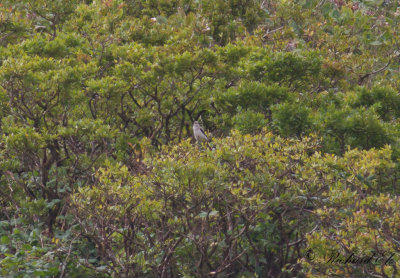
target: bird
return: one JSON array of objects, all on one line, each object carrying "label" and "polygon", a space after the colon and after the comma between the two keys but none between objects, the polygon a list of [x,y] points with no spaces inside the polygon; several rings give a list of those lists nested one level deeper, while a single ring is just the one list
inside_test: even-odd
[{"label": "bird", "polygon": [[194,121],[193,126],[193,133],[195,138],[198,143],[203,142],[205,141],[210,142],[210,140],[206,135],[204,131],[198,122],[199,121]]}]

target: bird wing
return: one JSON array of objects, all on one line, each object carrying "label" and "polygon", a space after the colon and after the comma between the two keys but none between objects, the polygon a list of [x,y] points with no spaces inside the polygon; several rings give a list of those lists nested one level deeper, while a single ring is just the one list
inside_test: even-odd
[{"label": "bird wing", "polygon": [[209,140],[203,129],[200,127],[200,129],[201,133],[205,136],[206,140]]}]

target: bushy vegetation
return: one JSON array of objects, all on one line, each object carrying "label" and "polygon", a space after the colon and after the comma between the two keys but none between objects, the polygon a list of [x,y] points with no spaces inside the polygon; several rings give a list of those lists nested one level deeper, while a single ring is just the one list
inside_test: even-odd
[{"label": "bushy vegetation", "polygon": [[[398,35],[400,8],[398,1],[313,0],[291,1],[232,0],[194,1],[189,0],[141,1],[106,0],[84,1],[4,0],[0,5],[0,250],[0,277],[400,277],[399,221],[400,165],[400,85]],[[213,138],[210,148],[196,145],[192,137],[192,122],[198,119]],[[354,260],[373,256],[367,263]]]}]

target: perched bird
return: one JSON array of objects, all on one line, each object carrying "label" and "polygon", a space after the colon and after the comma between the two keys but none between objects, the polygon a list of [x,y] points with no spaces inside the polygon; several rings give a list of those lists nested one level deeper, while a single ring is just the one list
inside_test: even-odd
[{"label": "perched bird", "polygon": [[194,121],[193,126],[193,133],[195,138],[197,142],[210,141],[208,137],[206,135],[204,131],[198,122],[199,121]]}]

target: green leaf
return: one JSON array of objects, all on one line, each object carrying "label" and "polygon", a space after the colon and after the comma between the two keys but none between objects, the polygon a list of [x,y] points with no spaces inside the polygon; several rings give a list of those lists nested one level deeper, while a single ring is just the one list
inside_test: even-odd
[{"label": "green leaf", "polygon": [[10,240],[8,236],[2,236],[0,240],[1,244],[9,244],[10,242]]}]

